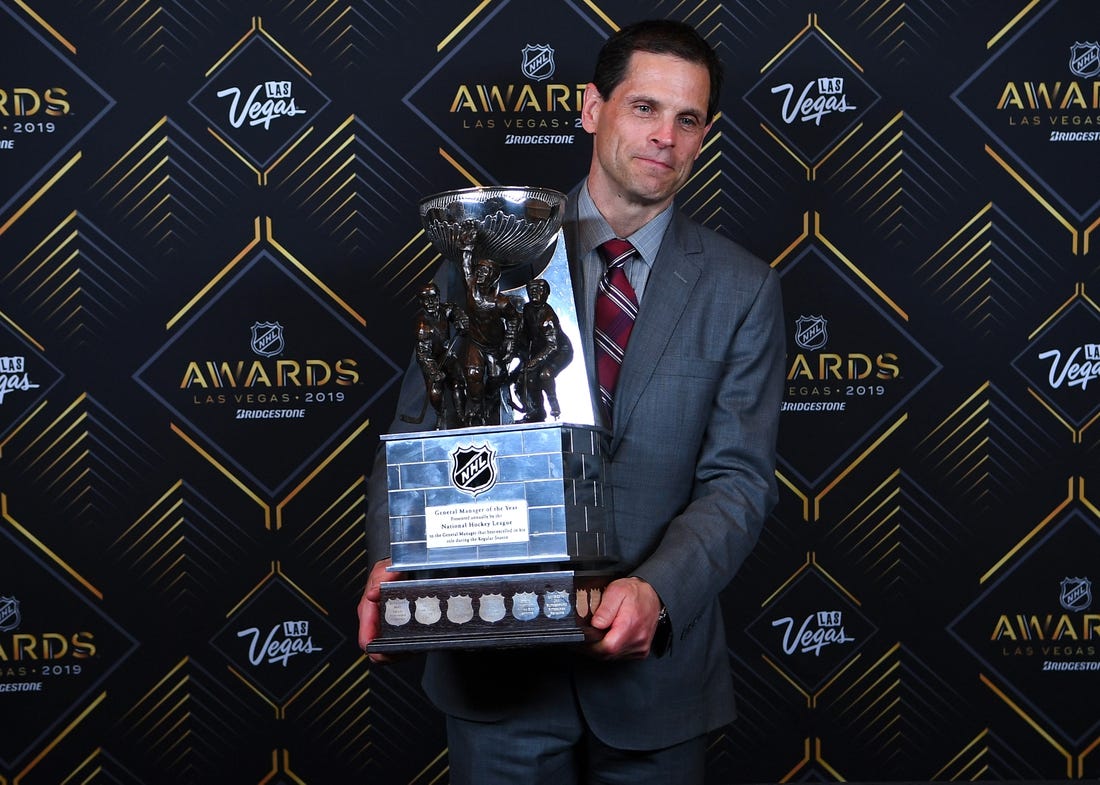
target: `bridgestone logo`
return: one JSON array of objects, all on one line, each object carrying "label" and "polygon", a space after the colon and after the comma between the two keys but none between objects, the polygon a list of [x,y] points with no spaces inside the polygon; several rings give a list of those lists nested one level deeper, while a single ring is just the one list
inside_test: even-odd
[{"label": "bridgestone logo", "polygon": [[0,692],[42,692],[42,682],[20,682],[18,683],[0,683]]},{"label": "bridgestone logo", "polygon": [[1061,662],[1047,660],[1043,662],[1042,671],[1100,671],[1100,661],[1083,661]]},{"label": "bridgestone logo", "polygon": [[846,402],[840,401],[795,402],[784,401],[782,405],[782,411],[844,411],[846,406]]},{"label": "bridgestone logo", "polygon": [[248,409],[238,409],[236,413],[236,419],[240,420],[245,419],[301,419],[305,417],[305,409],[276,409],[270,410]]}]

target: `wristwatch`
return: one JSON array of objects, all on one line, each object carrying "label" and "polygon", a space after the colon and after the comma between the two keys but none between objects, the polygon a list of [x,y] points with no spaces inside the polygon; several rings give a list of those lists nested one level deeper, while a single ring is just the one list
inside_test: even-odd
[{"label": "wristwatch", "polygon": [[651,646],[651,652],[654,656],[659,657],[663,656],[668,652],[671,647],[672,637],[672,628],[668,613],[666,606],[662,604],[657,621],[656,628]]}]

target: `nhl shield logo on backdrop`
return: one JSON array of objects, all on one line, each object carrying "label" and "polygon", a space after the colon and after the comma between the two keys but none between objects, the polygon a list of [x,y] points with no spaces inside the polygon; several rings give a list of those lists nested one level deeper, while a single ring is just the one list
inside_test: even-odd
[{"label": "nhl shield logo on backdrop", "polygon": [[1071,72],[1076,76],[1087,79],[1100,74],[1100,45],[1096,42],[1075,42],[1071,48],[1069,67]]},{"label": "nhl shield logo on backdrop", "polygon": [[795,342],[798,346],[807,350],[815,350],[823,347],[828,342],[827,321],[823,316],[800,316],[796,322]]},{"label": "nhl shield logo on backdrop", "polygon": [[251,348],[258,356],[269,357],[282,353],[284,349],[283,327],[277,322],[255,322],[251,328]]},{"label": "nhl shield logo on backdrop", "polygon": [[21,622],[20,602],[13,596],[0,597],[0,632],[7,632],[18,628]]},{"label": "nhl shield logo on backdrop", "polygon": [[1088,578],[1074,578],[1066,577],[1061,582],[1060,604],[1068,611],[1085,611],[1092,603],[1091,582]]},{"label": "nhl shield logo on backdrop", "polygon": [[476,496],[492,488],[496,484],[497,476],[496,450],[488,444],[477,446],[458,447],[451,452],[451,480],[456,488]]},{"label": "nhl shield logo on backdrop", "polygon": [[547,45],[532,45],[528,44],[523,49],[522,73],[529,79],[540,81],[550,78],[554,74],[556,67],[553,49]]}]

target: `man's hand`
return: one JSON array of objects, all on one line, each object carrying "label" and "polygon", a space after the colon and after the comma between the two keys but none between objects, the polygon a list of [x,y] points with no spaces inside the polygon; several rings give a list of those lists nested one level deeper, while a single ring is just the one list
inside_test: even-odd
[{"label": "man's hand", "polygon": [[[380,593],[380,586],[382,582],[398,579],[402,573],[386,571],[392,560],[386,558],[375,563],[370,573],[365,589],[358,605],[358,642],[361,649],[365,651],[368,644],[378,636],[381,622]],[[375,662],[385,662],[393,659],[383,654],[373,653],[368,656]]]},{"label": "man's hand", "polygon": [[636,576],[612,581],[605,590],[600,604],[591,622],[594,628],[607,631],[602,639],[590,645],[590,652],[595,656],[606,659],[643,659],[649,654],[662,604],[658,595],[651,585]]}]

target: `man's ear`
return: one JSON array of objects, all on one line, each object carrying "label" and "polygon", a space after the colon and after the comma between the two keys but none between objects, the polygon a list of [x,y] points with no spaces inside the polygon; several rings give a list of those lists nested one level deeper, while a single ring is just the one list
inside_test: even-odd
[{"label": "man's ear", "polygon": [[594,133],[598,123],[599,113],[602,107],[604,100],[596,87],[593,83],[588,83],[583,94],[581,113],[582,126],[588,133]]}]

